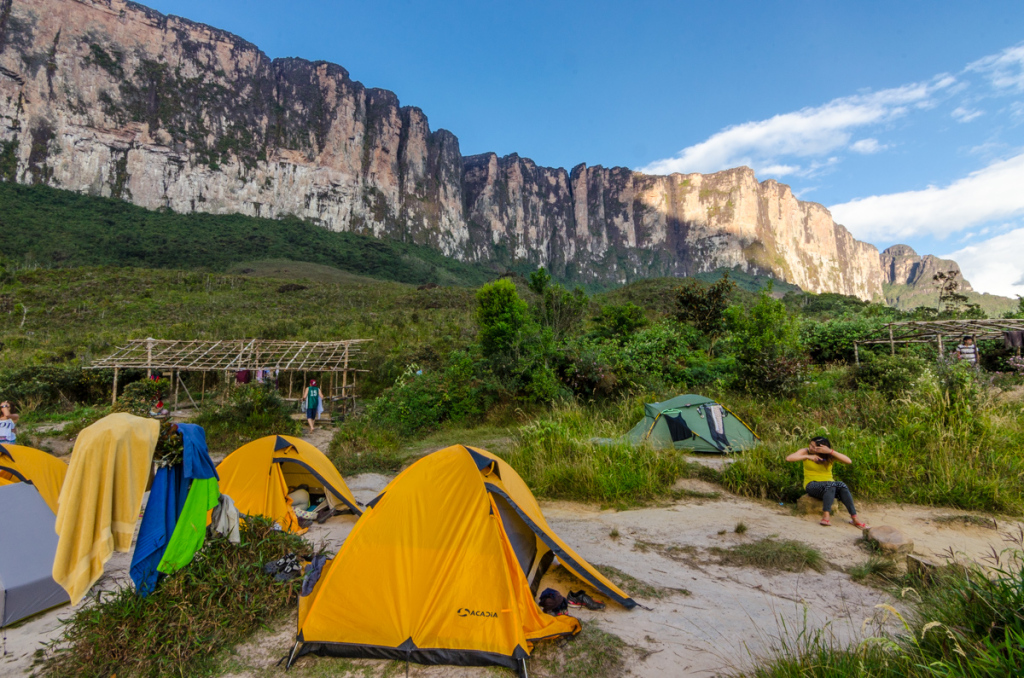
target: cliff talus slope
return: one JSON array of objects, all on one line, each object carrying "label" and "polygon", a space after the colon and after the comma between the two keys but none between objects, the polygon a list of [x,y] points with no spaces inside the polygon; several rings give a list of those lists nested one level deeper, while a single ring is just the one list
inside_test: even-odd
[{"label": "cliff talus slope", "polygon": [[708,175],[647,176],[624,168],[578,166],[571,170],[541,167],[526,158],[488,154],[462,157],[456,136],[444,130],[432,131],[422,110],[401,105],[393,92],[364,87],[339,66],[324,62],[269,58],[255,46],[229,33],[119,0],[0,0],[0,180],[36,183],[127,200],[147,208],[272,217],[293,215],[336,231],[352,231],[429,246],[457,259],[522,267],[545,265],[560,277],[583,282],[623,282],[647,276],[692,274],[726,266],[773,275],[812,291],[834,291],[871,299],[883,293],[878,250],[855,239],[820,205],[798,201],[788,187],[772,181],[759,183],[747,167]]}]

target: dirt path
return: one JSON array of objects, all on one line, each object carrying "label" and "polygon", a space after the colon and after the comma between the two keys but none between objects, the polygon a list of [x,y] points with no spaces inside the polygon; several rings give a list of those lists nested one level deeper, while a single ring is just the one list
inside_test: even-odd
[{"label": "dirt path", "polygon": [[[788,507],[736,497],[702,481],[686,480],[677,486],[694,494],[718,492],[718,498],[690,498],[655,507],[617,511],[566,502],[542,502],[542,507],[554,530],[593,564],[613,567],[653,587],[660,596],[636,597],[647,609],[624,610],[612,604],[604,612],[577,612],[584,624],[594,624],[628,642],[627,671],[636,676],[713,676],[752,664],[752,658],[768,651],[782,633],[794,637],[805,625],[816,630],[826,626],[841,643],[860,641],[864,620],[874,617],[877,603],[892,602],[884,592],[855,583],[843,570],[867,560],[868,554],[857,542],[861,532],[837,519],[832,528],[819,527],[816,516],[797,515]],[[940,562],[950,550],[976,560],[1004,547],[1002,533],[1020,529],[1020,522],[1000,522],[997,529],[959,520],[967,512],[926,507],[864,504],[860,512],[871,524],[896,526],[915,541],[915,552]],[[771,536],[797,540],[816,546],[830,564],[825,572],[786,573],[719,565],[712,550]],[[291,645],[295,626],[294,617],[232,651],[225,664],[226,675],[258,677],[286,675],[274,665]],[[59,619],[68,616],[69,608],[60,608],[7,631],[7,652],[0,663],[0,675],[20,675],[31,668],[34,652],[59,633]],[[305,657],[289,675],[380,675],[399,670],[387,662]],[[307,539],[337,550],[356,522],[353,516],[338,516],[310,529]],[[346,479],[359,502],[374,498],[390,479],[387,475],[366,474]],[[488,675],[489,669],[411,666],[410,675],[435,678]],[[125,581],[131,554],[115,554],[99,587],[109,590]],[[572,583],[555,570],[541,584],[565,592]],[[330,430],[310,435],[311,442],[326,450]],[[531,673],[543,676],[553,673],[537,660]],[[740,521],[748,528],[743,535],[733,531]]]}]

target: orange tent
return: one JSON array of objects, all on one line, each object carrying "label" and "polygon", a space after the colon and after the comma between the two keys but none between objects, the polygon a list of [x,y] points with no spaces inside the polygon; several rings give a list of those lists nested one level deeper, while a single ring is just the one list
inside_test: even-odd
[{"label": "orange tent", "polygon": [[571,572],[623,606],[632,608],[637,604],[578,555],[551,530],[529,488],[509,465],[487,452],[459,445],[430,454],[400,473],[369,506],[334,559],[328,562],[310,596],[300,597],[298,637],[292,658],[311,652],[335,656],[389,658],[428,664],[500,665],[515,669],[525,661],[536,641],[579,633],[579,621],[570,617],[544,614],[533,600],[534,591],[555,556]]},{"label": "orange tent", "polygon": [[55,514],[57,513],[59,496],[68,468],[65,462],[43,451],[29,447],[11,444],[0,444],[0,486],[20,482],[25,482],[34,486],[43,499]]},{"label": "orange tent", "polygon": [[338,470],[321,451],[311,444],[296,437],[271,435],[248,443],[227,456],[217,468],[221,492],[231,497],[241,514],[266,516],[277,522],[283,529],[298,533],[305,532],[299,526],[297,517],[288,498],[289,486],[307,485],[311,491],[324,494],[330,507],[340,509],[348,508],[358,516],[362,511]]}]

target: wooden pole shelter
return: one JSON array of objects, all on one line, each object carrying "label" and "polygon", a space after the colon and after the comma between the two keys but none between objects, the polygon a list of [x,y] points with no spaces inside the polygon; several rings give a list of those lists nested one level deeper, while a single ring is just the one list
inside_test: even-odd
[{"label": "wooden pole shelter", "polygon": [[[295,376],[300,375],[306,386],[310,378],[316,378],[320,387],[336,405],[340,398],[343,411],[355,397],[356,373],[363,370],[358,367],[360,345],[366,341],[358,339],[324,342],[261,340],[253,339],[208,341],[204,340],[162,340],[151,338],[130,341],[119,347],[110,355],[89,366],[94,369],[113,369],[115,381],[111,400],[116,401],[121,369],[145,370],[148,378],[160,373],[174,381],[174,407],[181,405],[180,390],[184,388],[189,399],[194,402],[183,375],[189,372],[203,372],[201,402],[205,400],[206,372],[221,372],[226,382],[225,399],[233,387],[234,377],[241,370],[288,374],[288,397],[292,400]],[[275,386],[284,387],[278,382]]]}]

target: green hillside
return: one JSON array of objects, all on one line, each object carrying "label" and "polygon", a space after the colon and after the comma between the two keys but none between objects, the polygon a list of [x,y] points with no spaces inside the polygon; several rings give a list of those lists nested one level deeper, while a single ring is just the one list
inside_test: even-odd
[{"label": "green hillside", "polygon": [[236,215],[180,214],[167,210],[151,211],[120,200],[90,196],[43,186],[26,186],[0,182],[0,230],[4,235],[3,255],[10,259],[46,267],[127,266],[189,270],[226,271],[234,265],[268,259],[308,262],[363,276],[399,282],[478,285],[501,273],[489,267],[455,261],[428,247],[351,233],[333,232],[295,218],[275,220]]}]

